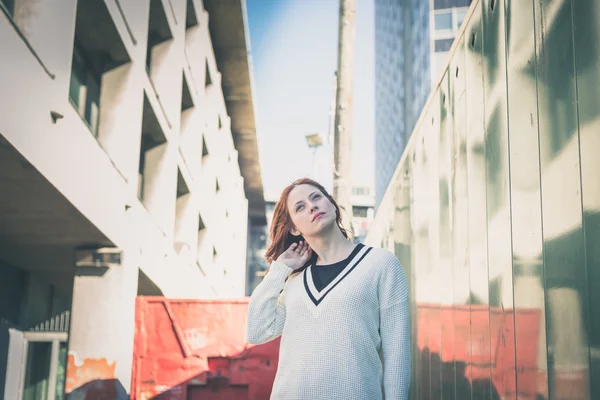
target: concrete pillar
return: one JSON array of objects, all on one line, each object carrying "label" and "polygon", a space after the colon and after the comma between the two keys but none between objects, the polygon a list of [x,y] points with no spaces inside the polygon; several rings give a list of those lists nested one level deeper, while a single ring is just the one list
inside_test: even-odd
[{"label": "concrete pillar", "polygon": [[196,107],[186,110],[182,116],[180,142],[180,150],[194,180],[200,179],[202,168],[202,144],[204,125],[204,120],[202,117],[202,112],[197,105]]},{"label": "concrete pillar", "polygon": [[180,35],[175,38],[168,40],[153,47],[152,52],[152,66],[150,76],[159,99],[168,119],[169,127],[174,134],[170,140],[178,139],[180,126],[183,67],[181,55],[183,51],[183,42]]},{"label": "concrete pillar", "polygon": [[174,238],[176,251],[179,257],[180,262],[186,265],[195,265],[196,260],[198,237],[198,223],[199,219],[196,205],[191,194],[189,193],[180,197],[176,201],[176,213]]},{"label": "concrete pillar", "polygon": [[141,75],[143,70],[139,64],[130,62],[103,74],[100,105],[99,141],[121,173],[131,184],[129,185],[130,195],[134,195],[137,187],[139,159],[137,155],[140,151],[140,141],[142,129],[142,120],[139,116],[143,106],[143,95]]},{"label": "concrete pillar", "polygon": [[66,388],[67,395],[72,399],[89,398],[128,399],[131,383],[131,375],[134,340],[135,314],[135,301],[137,293],[139,251],[123,251],[122,264],[105,269],[99,268],[78,268],[75,276],[72,310],[72,317],[70,330]]},{"label": "concrete pillar", "polygon": [[176,147],[168,142],[146,151],[146,164],[144,172],[145,178],[143,197],[143,202],[145,206],[160,226],[167,237],[172,240],[174,232],[174,227],[176,203],[177,175],[177,151]]}]

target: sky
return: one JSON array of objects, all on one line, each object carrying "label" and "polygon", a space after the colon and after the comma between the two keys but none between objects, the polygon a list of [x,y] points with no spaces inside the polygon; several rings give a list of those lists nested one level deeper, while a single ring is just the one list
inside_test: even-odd
[{"label": "sky", "polygon": [[[337,53],[339,0],[247,0],[247,6],[254,77],[253,93],[254,97],[260,162],[266,199],[278,197],[283,188],[297,178],[308,176],[315,178],[331,191],[333,179],[332,173],[333,151],[331,144],[326,143],[319,149],[315,160],[312,151],[308,148],[305,135],[321,132],[326,139],[329,132],[330,112],[334,97],[334,75],[337,68]],[[356,0],[356,10],[353,149],[353,185],[374,186],[374,9],[373,0]]]}]

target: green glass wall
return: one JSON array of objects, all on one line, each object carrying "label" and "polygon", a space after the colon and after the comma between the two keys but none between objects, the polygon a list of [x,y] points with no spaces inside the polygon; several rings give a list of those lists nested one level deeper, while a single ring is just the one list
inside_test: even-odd
[{"label": "green glass wall", "polygon": [[472,4],[461,34],[451,51],[446,70],[430,97],[387,190],[366,242],[393,250],[403,265],[410,284],[413,350],[411,399],[546,399],[583,400],[600,398],[600,2],[593,0],[481,0]]}]

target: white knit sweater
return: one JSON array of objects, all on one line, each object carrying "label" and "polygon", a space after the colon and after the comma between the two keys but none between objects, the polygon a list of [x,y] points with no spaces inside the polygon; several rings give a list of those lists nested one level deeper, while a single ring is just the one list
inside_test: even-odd
[{"label": "white knit sweater", "polygon": [[295,274],[286,281],[292,270],[283,263],[274,262],[261,284],[253,292],[249,305],[246,337],[249,343],[260,344],[270,341],[281,335],[279,364],[271,396],[272,400],[368,400],[405,400],[408,396],[411,369],[410,346],[410,328],[407,283],[401,266],[395,255],[387,250],[364,246],[335,279],[320,292],[314,287],[311,271],[314,265],[299,273]]}]

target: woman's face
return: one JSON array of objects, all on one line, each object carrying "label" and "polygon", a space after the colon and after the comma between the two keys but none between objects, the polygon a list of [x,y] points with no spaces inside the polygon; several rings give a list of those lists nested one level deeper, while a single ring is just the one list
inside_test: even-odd
[{"label": "woman's face", "polygon": [[295,228],[290,232],[294,235],[302,235],[305,237],[315,236],[331,227],[331,225],[336,223],[336,211],[335,207],[323,193],[317,188],[308,184],[302,184],[293,188],[288,197],[287,202],[287,209]]}]

